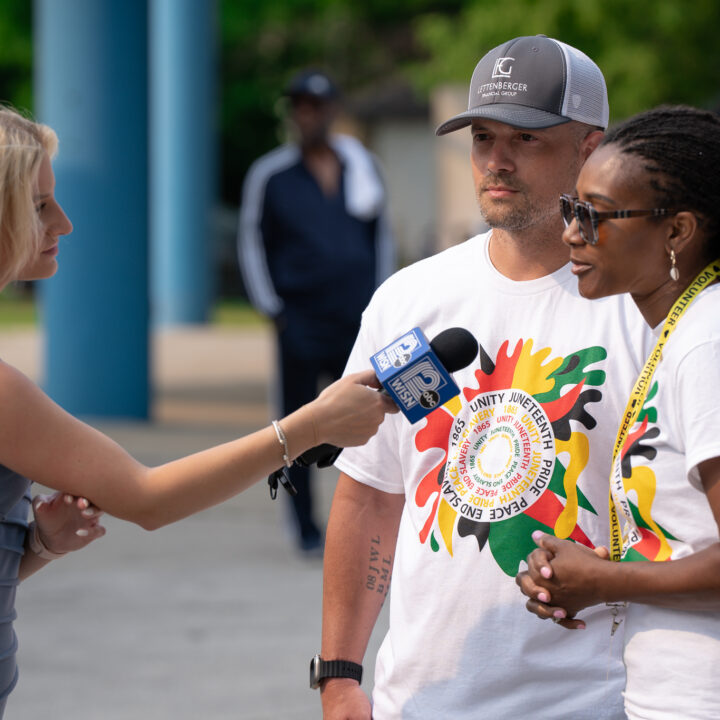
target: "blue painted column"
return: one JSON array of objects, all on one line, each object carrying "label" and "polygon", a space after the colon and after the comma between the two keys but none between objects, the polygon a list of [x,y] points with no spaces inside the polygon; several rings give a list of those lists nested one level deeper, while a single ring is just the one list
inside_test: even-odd
[{"label": "blue painted column", "polygon": [[59,270],[55,277],[39,284],[42,297],[41,311],[46,330],[45,386],[50,396],[69,411],[81,415],[147,418],[149,407],[148,269],[147,96],[147,0],[35,0],[36,117],[56,129],[61,145],[55,164],[56,194],[74,225],[74,233],[60,243]]},{"label": "blue painted column", "polygon": [[212,297],[211,275],[213,254],[211,226],[211,213],[215,192],[215,29],[215,2],[206,0],[150,0],[151,56],[151,93],[151,295],[153,323],[160,325],[202,323],[208,320]]}]

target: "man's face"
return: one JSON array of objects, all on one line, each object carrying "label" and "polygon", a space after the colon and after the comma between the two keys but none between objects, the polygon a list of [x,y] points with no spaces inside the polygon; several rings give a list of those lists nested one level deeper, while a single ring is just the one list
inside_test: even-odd
[{"label": "man's face", "polygon": [[535,225],[556,222],[561,225],[559,211],[559,194],[573,193],[577,176],[587,154],[583,151],[581,127],[572,122],[544,129],[523,129],[487,119],[474,119],[471,126],[473,141],[471,155],[476,195],[482,215],[489,226],[510,231],[520,231]]},{"label": "man's face", "polygon": [[337,113],[336,104],[332,101],[315,97],[310,95],[299,95],[291,98],[291,118],[299,133],[301,144],[311,146],[324,143],[327,138],[330,127]]}]

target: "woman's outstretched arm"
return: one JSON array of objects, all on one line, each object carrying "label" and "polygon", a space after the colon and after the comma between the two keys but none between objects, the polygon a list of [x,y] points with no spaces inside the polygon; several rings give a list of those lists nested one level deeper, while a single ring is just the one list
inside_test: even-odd
[{"label": "woman's outstretched arm", "polygon": [[[8,365],[0,362],[0,463],[36,482],[87,499],[110,514],[136,523],[147,529],[155,529],[221,502],[237,494],[283,465],[283,449],[272,426],[231,442],[155,467],[143,466],[110,438],[64,411],[21,373]],[[287,439],[289,455],[294,458],[313,446],[329,443],[340,447],[363,444],[376,432],[386,413],[398,410],[391,400],[368,385],[378,386],[374,374],[369,370],[342,379],[328,387],[317,399],[281,420],[280,424]]]}]

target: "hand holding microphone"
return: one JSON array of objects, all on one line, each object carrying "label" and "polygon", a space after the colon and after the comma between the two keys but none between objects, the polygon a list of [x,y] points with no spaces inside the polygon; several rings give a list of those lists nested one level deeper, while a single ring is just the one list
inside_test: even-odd
[{"label": "hand holding microphone", "polygon": [[330,385],[310,404],[318,432],[318,440],[340,447],[362,445],[375,434],[386,413],[398,413],[398,406],[386,395],[377,391],[381,386],[374,372],[369,369],[348,375]]},{"label": "hand holding microphone", "polygon": [[[327,387],[315,400],[301,408],[293,414],[295,421],[312,433],[310,442],[324,442],[313,447],[294,461],[306,466],[318,458],[330,464],[340,451],[337,446],[363,445],[376,432],[386,413],[396,413],[399,409],[388,396],[378,391],[380,384],[372,370],[366,370],[343,377]],[[276,498],[278,484],[282,484],[291,495],[297,495],[297,490],[293,485],[286,467],[281,467],[268,477],[271,498]],[[314,459],[308,461],[300,459],[306,455]],[[287,424],[291,418],[286,418],[283,422]]]},{"label": "hand holding microphone", "polygon": [[[379,394],[392,398],[395,407],[401,411],[411,423],[416,422],[460,392],[449,374],[469,365],[477,357],[478,345],[473,335],[464,328],[454,327],[442,331],[429,344],[420,328],[415,328],[402,336],[370,358],[372,364],[376,371],[375,386],[382,388]],[[325,444],[311,448],[296,459],[299,465],[308,466],[314,463],[319,467],[327,467],[333,464],[342,449],[342,443]]]},{"label": "hand holding microphone", "polygon": [[[420,328],[415,328],[369,358],[376,372],[369,370],[347,376],[328,387],[319,397],[305,408],[310,412],[317,439],[325,440],[301,454],[294,461],[306,468],[314,463],[320,468],[332,466],[344,446],[363,445],[377,430],[386,412],[402,411],[410,423],[414,423],[460,393],[450,374],[469,365],[477,357],[478,345],[472,334],[464,328],[454,327],[441,332],[429,344]],[[286,468],[281,468],[268,477],[271,497],[276,497],[278,481],[292,496],[297,493],[289,478]],[[315,411],[321,414],[321,420],[314,416]]]}]

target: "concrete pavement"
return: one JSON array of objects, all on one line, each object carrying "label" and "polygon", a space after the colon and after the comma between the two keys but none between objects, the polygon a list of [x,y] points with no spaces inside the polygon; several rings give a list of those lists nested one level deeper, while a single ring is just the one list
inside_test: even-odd
[{"label": "concrete pavement", "polygon": [[[19,683],[8,703],[6,719],[147,720],[309,720],[321,717],[318,694],[308,689],[308,660],[320,647],[322,562],[299,557],[290,542],[286,498],[271,501],[264,482],[222,505],[152,533],[113,518],[106,518],[107,535],[86,549],[55,562],[23,584],[18,591]],[[268,397],[273,361],[272,341],[268,330],[202,327],[160,332],[153,339],[153,374],[157,391],[153,423],[92,422],[146,464],[156,464],[234,438],[264,425],[269,420]],[[38,379],[41,336],[31,331],[9,330],[0,334],[0,357]],[[373,636],[365,665],[365,689],[371,688],[375,653],[388,622],[385,608]],[[328,512],[337,473],[326,469],[315,482],[324,517]]]}]

